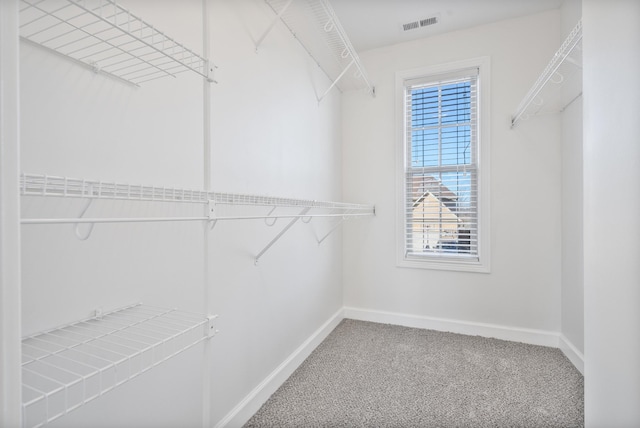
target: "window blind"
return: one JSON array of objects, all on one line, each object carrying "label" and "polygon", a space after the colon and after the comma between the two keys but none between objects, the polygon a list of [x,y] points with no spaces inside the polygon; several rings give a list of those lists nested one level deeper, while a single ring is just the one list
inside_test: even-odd
[{"label": "window blind", "polygon": [[405,258],[447,258],[478,261],[479,234],[478,225],[478,176],[478,70],[474,68],[443,75],[405,81]]}]

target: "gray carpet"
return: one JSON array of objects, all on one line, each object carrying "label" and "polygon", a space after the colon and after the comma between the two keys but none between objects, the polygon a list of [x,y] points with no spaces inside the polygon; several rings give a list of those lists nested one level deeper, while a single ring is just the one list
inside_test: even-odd
[{"label": "gray carpet", "polygon": [[558,349],[493,339],[351,320],[344,320],[245,425],[245,428],[270,427],[488,427],[584,427],[583,377]]}]

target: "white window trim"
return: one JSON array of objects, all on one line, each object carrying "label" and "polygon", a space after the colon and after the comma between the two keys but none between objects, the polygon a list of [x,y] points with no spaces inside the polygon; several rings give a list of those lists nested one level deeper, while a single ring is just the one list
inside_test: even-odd
[{"label": "white window trim", "polygon": [[[397,267],[433,269],[485,273],[490,273],[490,242],[491,238],[490,223],[490,136],[489,132],[490,114],[490,61],[489,57],[481,57],[472,59],[396,72],[396,103],[395,107],[396,117],[396,244]],[[473,67],[479,68],[478,80],[479,114],[478,122],[479,154],[478,164],[479,174],[478,192],[479,196],[478,219],[479,232],[478,239],[478,261],[458,260],[444,256],[440,259],[428,258],[424,260],[409,259],[405,257],[405,179],[404,171],[405,163],[405,125],[404,116],[405,112],[404,89],[406,80],[414,79],[452,72]]]}]

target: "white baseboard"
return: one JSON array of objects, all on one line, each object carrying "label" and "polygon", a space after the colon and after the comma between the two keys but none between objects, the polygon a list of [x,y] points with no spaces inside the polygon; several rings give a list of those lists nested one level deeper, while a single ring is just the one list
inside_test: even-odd
[{"label": "white baseboard", "polygon": [[559,348],[580,373],[584,375],[584,356],[563,334],[555,332],[541,330],[518,328],[482,323],[428,317],[349,307],[344,307],[344,318],[383,323],[457,333],[471,335],[476,335],[530,344]]},{"label": "white baseboard", "polygon": [[344,318],[383,323],[419,328],[450,332],[469,335],[475,335],[531,344],[559,348],[559,333],[541,330],[510,327],[492,324],[462,321],[405,314],[348,307],[344,307]]},{"label": "white baseboard", "polygon": [[340,309],[301,345],[257,386],[220,421],[215,426],[215,428],[232,427],[242,427],[259,409],[276,390],[281,386],[312,352],[331,332],[343,319],[343,309]]},{"label": "white baseboard", "polygon": [[580,373],[584,375],[584,355],[565,337],[562,333],[559,338],[559,347]]}]

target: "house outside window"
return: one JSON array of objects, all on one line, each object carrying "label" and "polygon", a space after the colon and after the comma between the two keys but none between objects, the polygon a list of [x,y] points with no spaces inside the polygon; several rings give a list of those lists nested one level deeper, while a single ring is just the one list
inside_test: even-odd
[{"label": "house outside window", "polygon": [[482,272],[489,272],[489,173],[488,102],[489,62],[487,58],[479,59],[396,73],[398,129],[398,265],[402,267],[415,267]]}]

